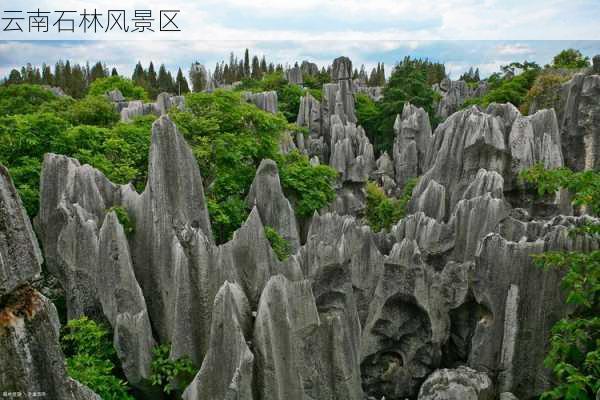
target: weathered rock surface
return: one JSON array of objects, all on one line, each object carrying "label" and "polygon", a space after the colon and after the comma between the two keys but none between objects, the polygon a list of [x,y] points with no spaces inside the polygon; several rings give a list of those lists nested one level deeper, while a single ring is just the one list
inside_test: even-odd
[{"label": "weathered rock surface", "polygon": [[397,186],[401,190],[409,180],[422,174],[426,166],[426,154],[430,146],[432,138],[431,128],[428,116],[424,109],[415,107],[408,102],[403,109],[402,116],[397,115],[394,125],[395,136],[393,150],[393,155],[395,171],[395,177]]},{"label": "weathered rock surface", "polygon": [[0,387],[3,392],[17,392],[22,393],[43,392],[48,398],[66,400],[101,400],[99,396],[85,386],[68,377],[63,354],[59,342],[59,330],[60,326],[57,312],[53,304],[45,297],[30,287],[25,287],[12,292],[8,297],[3,298],[2,305],[0,309],[0,352],[2,360],[0,367]]},{"label": "weathered rock surface", "polygon": [[298,66],[296,65],[286,71],[286,77],[287,81],[291,84],[302,85],[303,83],[303,77],[302,73],[303,73],[302,69]]},{"label": "weathered rock surface", "polygon": [[71,400],[100,400],[99,396],[86,387],[68,377],[64,358],[59,341],[60,326],[57,311],[52,302],[31,287],[30,283],[39,277],[42,258],[27,215],[6,168],[0,165],[0,215],[2,222],[0,230],[0,390],[4,393],[18,393],[22,396],[34,392],[40,392],[49,398]]},{"label": "weathered rock surface", "polygon": [[98,262],[95,280],[98,294],[104,314],[113,328],[114,334],[114,345],[128,382],[135,386],[144,386],[151,373],[150,366],[152,359],[152,348],[155,346],[145,301],[142,291],[137,282],[134,272],[126,236],[122,226],[113,210],[107,214],[98,234]]},{"label": "weathered rock surface", "polygon": [[42,256],[32,229],[29,219],[7,169],[0,164],[0,298],[9,293],[25,282],[30,281],[38,277],[41,271]]},{"label": "weathered rock surface", "polygon": [[213,307],[209,347],[199,372],[183,394],[183,400],[253,400],[252,388],[254,356],[245,342],[251,331],[251,318],[249,304],[241,288],[235,284],[225,282],[216,295]]},{"label": "weathered rock surface", "polygon": [[491,400],[495,398],[491,379],[484,373],[465,367],[460,367],[456,369],[443,369],[435,371],[424,383],[420,390],[418,400]]},{"label": "weathered rock surface", "polygon": [[600,139],[598,139],[600,126],[600,73],[595,66],[590,72],[577,74],[562,86],[558,108],[558,118],[560,126],[562,148],[566,166],[574,170],[595,169],[600,168]]},{"label": "weathered rock surface", "polygon": [[273,228],[289,243],[292,253],[296,253],[300,246],[299,230],[294,211],[290,203],[284,195],[280,183],[277,165],[274,161],[265,159],[261,163],[258,169],[247,198],[247,203],[251,209],[255,205],[258,209],[262,223]]},{"label": "weathered rock surface", "polygon": [[277,113],[278,108],[277,95],[276,91],[269,91],[265,92],[255,93],[248,92],[244,92],[243,96],[244,100],[255,105],[259,108],[263,110],[274,114]]},{"label": "weathered rock surface", "polygon": [[302,343],[319,326],[320,321],[310,284],[307,280],[292,282],[281,276],[275,276],[270,279],[262,293],[255,322],[253,343],[255,351],[256,372],[255,377],[255,389],[260,399],[269,400],[300,399],[304,397],[304,387],[301,364],[302,356]]}]

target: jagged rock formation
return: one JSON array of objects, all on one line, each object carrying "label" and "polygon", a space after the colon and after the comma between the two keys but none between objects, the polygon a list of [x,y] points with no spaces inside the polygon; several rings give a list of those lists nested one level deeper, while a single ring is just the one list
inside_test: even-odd
[{"label": "jagged rock formation", "polygon": [[115,104],[116,109],[119,113],[121,117],[121,121],[127,122],[138,116],[154,114],[158,116],[165,115],[173,107],[183,110],[185,106],[185,100],[183,96],[174,96],[168,93],[160,93],[157,97],[156,102],[150,103],[145,103],[140,100],[135,100],[127,101],[118,88],[106,93],[107,99]]},{"label": "jagged rock formation", "polygon": [[30,281],[38,277],[41,271],[42,256],[36,240],[28,217],[23,207],[19,196],[13,184],[7,169],[0,164],[0,289],[0,298],[16,289],[24,282]]},{"label": "jagged rock formation", "polygon": [[205,400],[230,399],[249,400],[253,398],[252,389],[254,357],[245,340],[249,336],[251,325],[249,304],[241,288],[226,281],[216,295],[213,308],[210,336],[209,350],[202,363],[202,367],[192,382],[184,392],[183,399],[188,400]]},{"label": "jagged rock formation", "polygon": [[16,392],[23,394],[34,392],[43,392],[47,398],[77,400],[100,400],[99,396],[67,375],[64,357],[59,342],[59,330],[60,326],[56,309],[49,300],[30,286],[31,282],[39,276],[42,260],[40,251],[30,225],[29,220],[7,170],[4,166],[0,166],[0,214],[2,223],[0,228],[0,389],[3,393]]},{"label": "jagged rock formation", "polygon": [[277,95],[276,91],[268,91],[266,92],[255,93],[247,92],[243,92],[243,99],[246,101],[255,105],[259,108],[263,110],[274,114],[277,113]]},{"label": "jagged rock formation", "polygon": [[[384,153],[375,164],[371,143],[352,119],[353,101],[350,83],[351,69],[348,59],[336,59],[331,76],[338,82],[326,85],[321,103],[308,95],[302,99],[297,123],[310,129],[308,140],[297,148],[312,155],[311,163],[327,163],[339,171],[338,195],[332,206],[311,217],[304,242],[300,237],[292,205],[283,195],[275,162],[264,160],[259,167],[247,200],[251,213],[229,243],[213,244],[200,173],[190,149],[166,115],[154,123],[147,188],[139,195],[131,186],[111,184],[99,171],[66,157],[47,154],[42,175],[40,214],[36,222],[49,269],[61,282],[67,294],[69,317],[85,314],[106,319],[122,332],[139,331],[139,337],[121,336],[121,357],[126,373],[144,375],[144,363],[125,364],[126,360],[143,361],[152,340],[145,314],[159,343],[171,343],[171,357],[189,356],[201,369],[185,393],[185,399],[363,399],[368,396],[387,399],[490,398],[513,393],[520,398],[532,398],[547,388],[552,378],[542,364],[551,326],[570,311],[563,300],[560,271],[535,268],[531,255],[550,250],[592,251],[600,248],[600,239],[580,234],[569,236],[569,229],[597,219],[586,216],[564,216],[560,196],[545,203],[524,203],[516,174],[538,161],[550,166],[563,166],[563,141],[556,112],[546,110],[524,117],[511,104],[492,104],[484,111],[474,106],[453,114],[432,133],[425,112],[408,104],[397,123],[397,145],[392,157]],[[391,193],[415,175],[422,175],[410,200],[408,214],[387,232],[375,233],[354,216],[361,209],[364,183],[373,176],[388,182]],[[270,225],[291,242],[295,254],[279,262],[263,230]],[[129,238],[110,207],[121,206],[135,223]],[[128,301],[121,300],[116,291],[126,293]]]},{"label": "jagged rock formation", "polygon": [[437,102],[436,109],[436,116],[445,119],[460,109],[464,102],[470,98],[484,96],[487,92],[488,88],[486,82],[482,82],[475,88],[471,89],[466,82],[461,80],[455,81],[445,78],[440,83],[433,86],[434,90],[441,95],[441,99]]},{"label": "jagged rock formation", "polygon": [[289,84],[303,85],[303,73],[302,68],[296,65],[286,71],[286,78]]},{"label": "jagged rock formation", "polygon": [[420,390],[418,400],[425,400],[460,399],[467,400],[492,400],[495,398],[492,383],[489,377],[484,373],[478,372],[469,368],[461,367],[455,370],[445,369],[435,371],[424,383]]},{"label": "jagged rock formation", "polygon": [[278,168],[274,161],[270,160],[263,160],[258,169],[248,195],[247,202],[251,208],[255,206],[258,208],[262,222],[266,225],[275,229],[290,245],[290,250],[294,253],[299,249],[300,243],[299,230],[294,211],[289,201],[284,196],[279,179]]},{"label": "jagged rock formation", "polygon": [[402,116],[397,115],[394,125],[394,130],[395,136],[393,150],[393,154],[395,174],[395,180],[399,189],[402,189],[410,179],[421,175],[426,167],[425,162],[426,154],[429,148],[432,138],[431,127],[428,114],[422,109],[407,103],[403,109]]},{"label": "jagged rock formation", "polygon": [[600,125],[599,121],[600,111],[600,77],[598,56],[596,55],[594,67],[586,73],[578,73],[569,81],[564,84],[561,89],[559,103],[557,108],[562,147],[566,166],[576,170],[600,168]]}]

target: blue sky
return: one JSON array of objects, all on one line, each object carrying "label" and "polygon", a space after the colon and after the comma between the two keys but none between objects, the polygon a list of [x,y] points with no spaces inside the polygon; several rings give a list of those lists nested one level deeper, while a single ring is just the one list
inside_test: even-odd
[{"label": "blue sky", "polygon": [[338,55],[350,56],[356,65],[364,64],[369,68],[381,60],[390,66],[407,55],[427,58],[445,63],[450,74],[455,77],[471,66],[479,67],[483,76],[496,71],[501,64],[525,59],[545,64],[562,48],[572,47],[580,49],[586,55],[600,54],[600,1],[596,0],[361,0],[310,0],[294,1],[272,0],[102,0],[20,0],[18,7],[13,0],[0,0],[0,13],[9,10],[80,10],[97,8],[100,13],[110,9],[125,9],[130,17],[135,9],[152,9],[155,15],[164,8],[182,10],[177,19],[182,32],[144,35],[129,33],[68,34],[53,32],[36,34],[0,31],[0,74],[5,75],[12,68],[29,62],[38,65],[43,62],[54,63],[60,58],[81,62],[101,60],[117,68],[123,74],[129,75],[137,61],[164,63],[171,69],[186,68],[195,60],[212,67],[218,60],[227,59],[230,50],[240,55],[247,46],[253,53],[284,64],[308,59],[324,66]]}]

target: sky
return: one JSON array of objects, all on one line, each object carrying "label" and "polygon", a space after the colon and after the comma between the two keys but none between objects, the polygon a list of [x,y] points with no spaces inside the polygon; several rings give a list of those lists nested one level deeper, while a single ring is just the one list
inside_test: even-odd
[{"label": "sky", "polygon": [[[192,62],[198,61],[212,68],[216,62],[227,58],[231,51],[241,56],[247,47],[252,54],[265,55],[269,61],[286,64],[306,59],[326,66],[337,56],[348,55],[357,67],[363,64],[369,69],[378,62],[384,62],[388,68],[407,55],[425,58],[445,63],[450,76],[455,78],[470,67],[478,67],[484,77],[498,70],[499,66],[514,61],[526,60],[546,64],[562,49],[573,47],[590,56],[600,53],[600,0],[368,0],[304,0],[300,1],[266,0],[32,0],[21,0],[17,7],[14,0],[0,0],[0,18],[13,16],[5,11],[22,11],[24,32],[2,32],[8,20],[0,19],[0,75],[4,76],[13,68],[28,63],[39,65],[44,62],[52,64],[61,59],[83,63],[101,60],[124,75],[130,75],[136,62],[164,64],[171,70],[181,67],[186,71]],[[108,10],[123,9],[130,25],[135,10],[151,10],[157,19],[161,9],[180,10],[175,19],[181,32],[130,32],[113,32],[83,33],[80,28],[73,33],[58,32],[51,26],[61,10],[76,10],[75,16],[95,8],[101,14],[100,21],[104,26]],[[35,33],[27,32],[28,11],[50,11],[49,32]]]}]

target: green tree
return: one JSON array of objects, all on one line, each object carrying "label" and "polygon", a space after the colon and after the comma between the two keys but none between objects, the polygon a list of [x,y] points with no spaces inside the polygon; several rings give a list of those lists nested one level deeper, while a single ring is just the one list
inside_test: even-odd
[{"label": "green tree", "polygon": [[190,358],[186,356],[176,359],[170,359],[170,344],[164,344],[154,347],[153,352],[153,357],[151,365],[151,373],[150,380],[154,386],[159,387],[166,395],[174,394],[173,398],[181,398],[182,391],[179,388],[185,389],[191,382],[198,370],[193,364]]},{"label": "green tree", "polygon": [[290,256],[291,250],[289,242],[282,237],[274,228],[267,226],[264,227],[265,234],[270,243],[273,250],[277,256],[280,261],[284,261]]},{"label": "green tree", "polygon": [[402,195],[397,199],[388,197],[380,186],[373,182],[368,182],[366,188],[366,203],[365,218],[367,223],[375,233],[384,230],[388,230],[402,218],[405,216],[408,203],[412,195],[412,192],[417,183],[417,179],[413,178],[405,185]]},{"label": "green tree", "polygon": [[98,79],[91,84],[88,91],[88,95],[95,96],[103,95],[111,90],[118,89],[127,100],[148,100],[149,95],[143,87],[139,86],[129,79],[118,76],[112,76],[110,77]]},{"label": "green tree", "polygon": [[190,92],[189,88],[188,83],[182,72],[181,68],[179,68],[178,71],[176,78],[175,87],[176,85],[176,92],[178,95],[182,95]]},{"label": "green tree", "polygon": [[562,51],[553,58],[553,62],[552,67],[557,68],[574,69],[578,69],[585,68],[590,66],[590,61],[589,57],[585,56],[578,50],[570,48]]},{"label": "green tree", "polygon": [[130,389],[125,381],[117,375],[116,365],[119,363],[107,328],[85,317],[70,320],[63,330],[61,338],[62,347],[66,357],[67,369],[69,376],[87,386],[106,400],[134,400],[129,393]]}]

